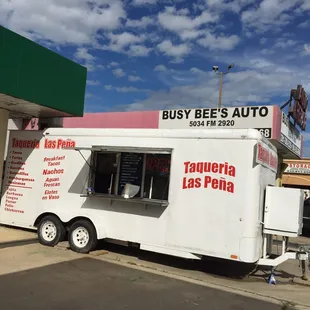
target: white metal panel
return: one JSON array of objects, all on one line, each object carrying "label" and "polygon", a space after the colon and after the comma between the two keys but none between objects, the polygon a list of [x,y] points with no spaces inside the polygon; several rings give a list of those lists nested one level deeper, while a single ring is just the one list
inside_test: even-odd
[{"label": "white metal panel", "polygon": [[44,131],[44,135],[49,136],[55,136],[88,137],[90,136],[95,137],[105,136],[114,137],[135,137],[154,138],[158,137],[165,138],[179,138],[184,139],[193,138],[212,139],[210,138],[225,139],[251,139],[262,140],[275,150],[277,149],[265,138],[260,133],[260,132],[254,129],[211,129],[207,130],[193,129],[105,129],[83,128],[49,128]]},{"label": "white metal panel", "polygon": [[303,201],[303,191],[299,189],[288,188],[278,187],[274,187],[268,186],[266,190],[266,194],[264,218],[264,233],[268,234],[272,234],[291,237],[296,237],[301,234],[302,230]]}]

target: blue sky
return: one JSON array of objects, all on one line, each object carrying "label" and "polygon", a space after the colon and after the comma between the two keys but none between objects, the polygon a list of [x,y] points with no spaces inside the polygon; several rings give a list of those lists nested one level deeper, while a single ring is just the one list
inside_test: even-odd
[{"label": "blue sky", "polygon": [[[0,0],[0,20],[1,24],[50,48],[67,57],[88,67],[88,79],[85,112],[132,110],[153,110],[183,107],[211,107],[217,105],[218,95],[218,77],[212,71],[212,65],[217,65],[224,71],[231,62],[236,66],[224,78],[223,105],[231,106],[271,104],[281,104],[289,98],[290,90],[301,83],[310,94],[310,39],[309,35],[310,23],[310,0],[174,0],[96,0],[92,1],[80,0]],[[310,139],[306,133],[306,141]]]}]

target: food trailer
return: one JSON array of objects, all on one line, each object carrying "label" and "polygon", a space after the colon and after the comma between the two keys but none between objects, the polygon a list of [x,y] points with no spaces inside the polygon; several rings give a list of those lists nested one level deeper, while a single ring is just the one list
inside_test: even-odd
[{"label": "food trailer", "polygon": [[[275,267],[288,259],[307,259],[307,253],[286,251],[288,238],[300,236],[302,227],[303,192],[298,189],[275,187],[278,165],[277,149],[259,131],[252,129],[213,129],[207,130],[191,129],[75,129],[53,128],[42,131],[13,131],[10,135],[3,193],[0,210],[0,223],[8,225],[36,229],[41,243],[48,246],[54,246],[65,238],[67,232],[71,249],[84,254],[94,249],[98,239],[118,240],[138,245],[140,249],[191,259],[201,259],[206,256]],[[283,240],[283,253],[275,258],[271,257],[272,235],[282,236]]]}]

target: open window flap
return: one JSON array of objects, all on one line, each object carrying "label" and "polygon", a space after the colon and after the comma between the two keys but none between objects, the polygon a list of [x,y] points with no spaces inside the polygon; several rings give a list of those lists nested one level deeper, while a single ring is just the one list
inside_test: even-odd
[{"label": "open window flap", "polygon": [[66,148],[66,149],[70,150],[68,149],[79,151],[87,150],[88,151],[117,152],[141,153],[162,154],[171,154],[173,149],[169,148],[159,148],[141,147],[137,147],[117,146],[106,146],[101,146],[82,147]]}]

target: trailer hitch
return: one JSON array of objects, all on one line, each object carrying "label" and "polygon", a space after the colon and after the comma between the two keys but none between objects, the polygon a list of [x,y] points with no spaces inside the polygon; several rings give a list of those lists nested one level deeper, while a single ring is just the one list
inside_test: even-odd
[{"label": "trailer hitch", "polygon": [[300,246],[298,250],[296,254],[297,254],[297,258],[299,261],[299,266],[301,266],[302,272],[302,274],[301,279],[307,281],[308,279],[306,273],[306,261],[308,261],[308,267],[310,270],[310,246]]}]

